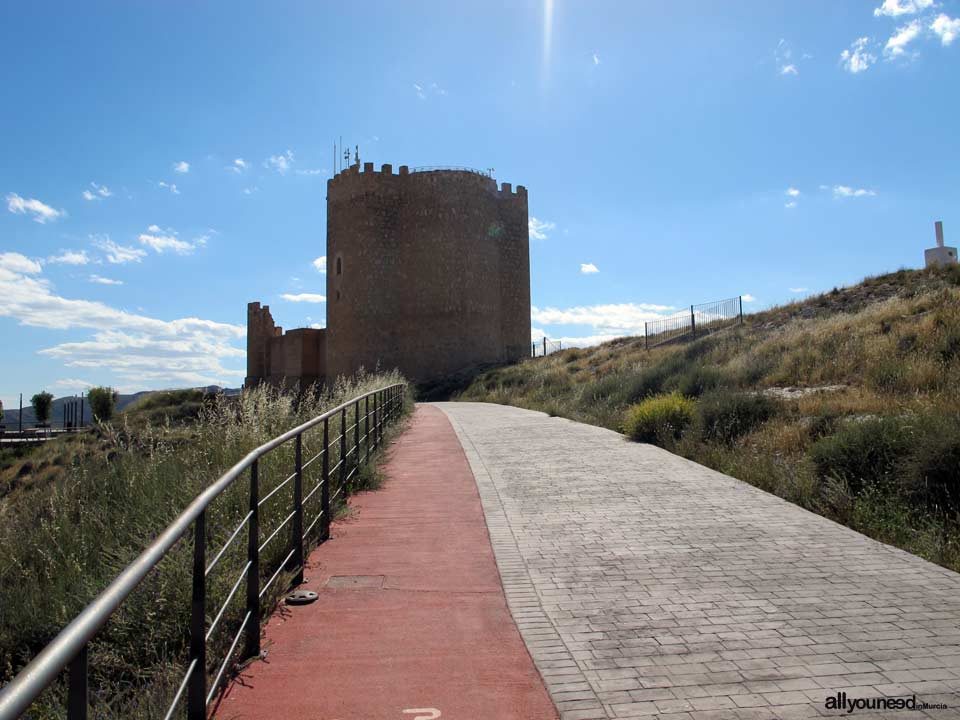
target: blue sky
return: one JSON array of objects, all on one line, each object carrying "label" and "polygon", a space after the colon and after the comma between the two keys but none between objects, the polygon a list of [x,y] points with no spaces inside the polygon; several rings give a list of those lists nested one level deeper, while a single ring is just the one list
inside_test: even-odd
[{"label": "blue sky", "polygon": [[752,310],[900,267],[918,267],[933,238],[933,220],[943,219],[948,245],[959,237],[960,0],[686,2],[448,2],[432,2],[117,2],[4,4],[0,9],[0,53],[6,72],[0,91],[0,199],[0,398],[7,405],[44,387],[61,396],[101,382],[128,390],[243,381],[245,303],[260,299],[285,328],[324,323],[325,277],[315,261],[324,254],[326,180],[333,165],[332,142],[359,145],[362,162],[494,168],[498,179],[530,190],[533,327],[553,337],[592,339],[640,331],[644,320],[693,303],[745,294]]}]

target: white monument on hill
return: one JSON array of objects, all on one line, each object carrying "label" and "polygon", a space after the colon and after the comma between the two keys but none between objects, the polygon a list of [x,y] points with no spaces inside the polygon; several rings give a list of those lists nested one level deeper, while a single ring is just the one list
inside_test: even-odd
[{"label": "white monument on hill", "polygon": [[943,231],[942,221],[936,221],[935,225],[936,239],[936,247],[925,250],[925,264],[927,268],[958,264],[957,247],[944,246]]}]

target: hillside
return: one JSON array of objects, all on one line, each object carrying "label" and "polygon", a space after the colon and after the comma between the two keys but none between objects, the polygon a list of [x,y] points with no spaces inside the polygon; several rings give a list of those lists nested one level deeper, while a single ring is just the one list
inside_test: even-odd
[{"label": "hillside", "polygon": [[[116,410],[121,411],[142,398],[164,392],[180,392],[176,390],[172,391],[144,391],[128,394],[120,394],[116,404]],[[74,400],[73,395],[54,399],[52,406],[51,414],[53,426],[58,426],[62,423],[64,407],[68,401]],[[0,424],[5,425],[8,430],[18,428],[19,418],[19,407],[6,407],[4,411]],[[33,408],[29,405],[30,399],[25,395],[23,413],[23,428],[33,428],[36,424],[36,418]],[[209,386],[205,388],[196,389],[209,393],[222,392],[227,395],[239,394],[239,389],[220,388],[216,386]],[[88,425],[92,420],[89,404],[84,401],[83,408],[83,422]]]},{"label": "hillside", "polygon": [[633,435],[730,474],[872,536],[952,568],[960,569],[960,311],[960,269],[935,271],[901,271],[745,317],[745,325],[686,343],[645,350],[643,338],[624,338],[595,347],[569,350],[480,373],[456,398],[511,404],[617,430],[630,429]]}]

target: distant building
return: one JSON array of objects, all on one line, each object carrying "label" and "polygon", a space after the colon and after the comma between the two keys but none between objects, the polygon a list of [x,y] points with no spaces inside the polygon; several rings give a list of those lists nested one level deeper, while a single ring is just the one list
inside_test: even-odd
[{"label": "distant building", "polygon": [[376,171],[371,163],[353,165],[327,182],[327,328],[293,330],[285,333],[275,325],[269,310],[256,302],[248,304],[247,387],[263,382],[300,387],[365,370],[398,368],[407,378],[419,382],[434,380],[474,365],[516,361],[530,354],[530,288],[527,190],[522,186],[499,185],[490,175],[461,168],[410,169],[402,165],[396,175],[389,164]]},{"label": "distant building", "polygon": [[943,227],[941,221],[936,221],[935,225],[936,241],[936,247],[930,248],[925,250],[925,265],[927,268],[954,265],[958,263],[957,247],[944,246]]}]

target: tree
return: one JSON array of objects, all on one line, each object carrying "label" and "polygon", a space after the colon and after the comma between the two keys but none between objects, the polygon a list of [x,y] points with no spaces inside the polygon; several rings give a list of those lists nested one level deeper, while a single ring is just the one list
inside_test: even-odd
[{"label": "tree", "polygon": [[112,417],[119,395],[114,389],[109,387],[99,386],[90,389],[88,393],[88,399],[92,414],[95,420],[102,422],[109,421]]},{"label": "tree", "polygon": [[54,397],[48,392],[44,391],[34,395],[30,400],[34,409],[37,422],[40,425],[44,425],[48,422]]},{"label": "tree", "polygon": [[0,428],[4,427],[4,412],[2,400],[0,400]]}]

